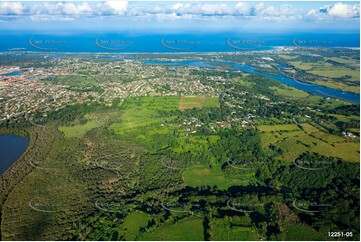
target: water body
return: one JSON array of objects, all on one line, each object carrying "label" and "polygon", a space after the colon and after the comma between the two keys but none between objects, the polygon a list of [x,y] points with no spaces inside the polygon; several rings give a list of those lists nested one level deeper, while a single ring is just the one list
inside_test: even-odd
[{"label": "water body", "polygon": [[[347,101],[355,103],[360,103],[360,95],[340,90],[327,87],[304,82],[290,78],[281,74],[277,75],[270,74],[262,72],[256,70],[251,66],[241,64],[232,62],[215,61],[204,61],[200,60],[180,61],[163,61],[150,60],[143,62],[146,64],[150,64],[165,65],[173,67],[178,66],[189,66],[205,68],[218,69],[222,68],[216,65],[217,63],[222,64],[228,65],[236,68],[240,71],[252,74],[257,74],[274,79],[280,82],[309,93],[327,98],[328,97],[336,98]],[[212,62],[216,64],[215,65],[211,65]],[[230,72],[234,72],[232,69]]]},{"label": "water body", "polygon": [[282,34],[278,33],[246,33],[238,32],[204,33],[181,33],[177,34],[163,33],[146,34],[138,33],[106,33],[104,34],[91,32],[81,34],[75,33],[52,35],[43,35],[29,32],[15,33],[0,33],[0,38],[2,41],[0,47],[1,52],[31,51],[42,52],[89,52],[93,53],[97,52],[126,53],[155,53],[200,52],[235,52],[255,50],[268,50],[272,49],[276,46],[295,46],[295,44],[305,47],[318,47],[322,48],[339,47],[359,47],[360,40],[360,36],[359,32],[355,33],[289,33]]},{"label": "water body", "polygon": [[0,175],[2,175],[12,164],[18,160],[25,151],[27,148],[29,144],[29,139],[16,135],[0,135]]},{"label": "water body", "polygon": [[2,74],[0,76],[18,76],[22,74],[22,72],[20,71],[13,71],[13,72]]}]

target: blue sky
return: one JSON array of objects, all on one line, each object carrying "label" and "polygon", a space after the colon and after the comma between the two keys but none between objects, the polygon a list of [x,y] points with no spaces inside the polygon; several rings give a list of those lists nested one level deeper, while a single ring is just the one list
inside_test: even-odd
[{"label": "blue sky", "polygon": [[110,0],[108,1],[91,1],[87,2],[73,1],[52,1],[44,2],[24,1],[20,2],[12,1],[0,1],[0,30],[17,31],[21,30],[34,31],[63,32],[82,31],[99,31],[148,32],[160,32],[164,31],[178,32],[203,31],[208,32],[231,31],[277,32],[302,31],[315,32],[319,31],[334,32],[359,32],[359,21],[360,15],[359,2],[331,2],[327,1],[317,2],[309,1],[305,2],[243,1],[230,1],[226,2],[208,1],[164,1],[160,2],[142,1]]}]

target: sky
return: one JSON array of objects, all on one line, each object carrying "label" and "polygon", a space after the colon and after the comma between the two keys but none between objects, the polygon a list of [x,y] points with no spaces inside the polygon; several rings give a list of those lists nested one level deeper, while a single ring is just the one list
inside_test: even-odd
[{"label": "sky", "polygon": [[253,1],[149,1],[107,0],[109,1],[21,1],[0,1],[0,31],[33,31],[55,33],[61,33],[81,31],[121,31],[129,33],[136,32],[210,32],[231,31],[268,32],[275,33],[280,32],[299,31],[318,32],[359,33],[360,7],[359,2],[320,1],[322,2],[306,1],[288,2],[262,1],[264,2]]}]

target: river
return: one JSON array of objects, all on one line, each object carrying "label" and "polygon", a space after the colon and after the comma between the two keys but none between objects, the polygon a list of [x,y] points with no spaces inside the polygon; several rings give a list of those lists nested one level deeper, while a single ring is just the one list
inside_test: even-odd
[{"label": "river", "polygon": [[[217,69],[222,68],[216,65],[218,64],[222,64],[234,67],[240,71],[252,74],[257,74],[274,79],[280,82],[309,93],[327,98],[328,97],[337,98],[346,101],[356,103],[360,103],[360,95],[348,92],[319,85],[304,82],[290,78],[281,74],[277,75],[270,74],[262,72],[256,70],[251,66],[241,64],[233,62],[217,61],[190,60],[182,61],[166,61],[148,60],[143,62],[146,64],[164,65],[172,67],[189,66],[204,68]],[[210,63],[215,63],[215,65],[209,64]],[[230,70],[231,73],[236,71]]]}]

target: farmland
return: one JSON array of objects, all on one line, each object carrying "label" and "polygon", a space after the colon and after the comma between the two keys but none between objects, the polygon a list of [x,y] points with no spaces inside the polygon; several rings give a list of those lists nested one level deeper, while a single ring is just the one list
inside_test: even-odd
[{"label": "farmland", "polygon": [[258,127],[260,128],[264,148],[270,145],[274,145],[280,148],[283,152],[278,157],[283,160],[287,161],[291,161],[306,151],[310,151],[329,156],[336,157],[355,162],[359,162],[359,152],[358,143],[332,134],[328,134],[311,124],[304,123],[302,128],[294,124],[286,125],[267,125]]},{"label": "farmland", "polygon": [[95,128],[97,128],[101,126],[101,125],[94,120],[92,121],[90,121],[85,124],[81,125],[80,124],[71,126],[70,127],[66,126],[59,127],[59,130],[63,132],[66,137],[80,137],[84,136],[87,132]]},{"label": "farmland", "polygon": [[314,82],[317,84],[350,92],[360,93],[359,87],[360,79],[360,74],[359,65],[356,60],[339,58],[325,58],[330,62],[322,61],[308,63],[304,63],[301,61],[296,61],[290,62],[294,67],[305,72],[316,76],[316,80]]},{"label": "farmland", "polygon": [[234,175],[230,174],[226,174],[220,169],[222,167],[216,166],[209,167],[198,165],[189,169],[183,174],[183,178],[186,184],[193,187],[207,186],[211,186],[211,187],[215,186],[221,189],[226,189],[232,186],[238,185],[242,185],[246,186],[249,184],[249,180],[253,178],[254,174],[251,172],[245,173],[241,178],[238,174]]},{"label": "farmland", "polygon": [[219,106],[219,102],[217,97],[213,97],[199,96],[200,97],[192,96],[182,96],[179,101],[179,109],[183,111],[183,110],[188,109],[197,108],[201,109],[203,107],[214,107]]},{"label": "farmland", "polygon": [[231,228],[229,225],[229,221],[215,218],[211,221],[211,226],[214,232],[212,239],[213,240],[231,241],[238,240],[245,241],[258,240],[259,238],[256,228],[252,227],[249,217],[247,215],[245,216],[231,218],[227,218],[232,221],[233,226]]},{"label": "farmland", "polygon": [[143,236],[139,239],[148,241],[153,240],[183,241],[196,240],[204,240],[203,231],[202,220],[194,217],[189,217],[191,218],[184,219],[174,224],[165,224],[157,228],[142,235]]}]

